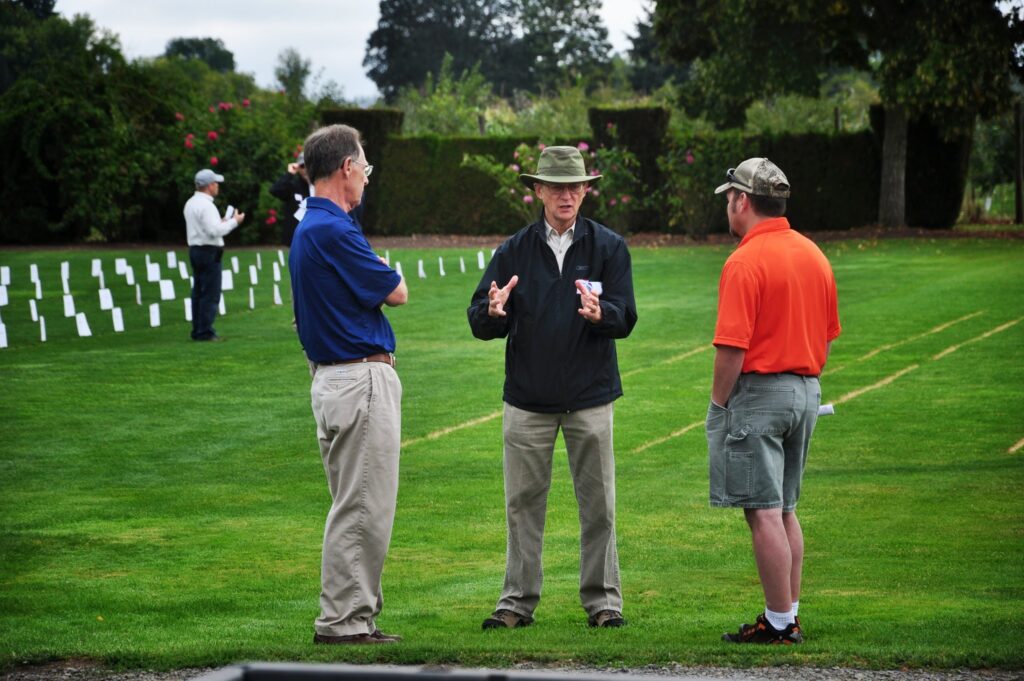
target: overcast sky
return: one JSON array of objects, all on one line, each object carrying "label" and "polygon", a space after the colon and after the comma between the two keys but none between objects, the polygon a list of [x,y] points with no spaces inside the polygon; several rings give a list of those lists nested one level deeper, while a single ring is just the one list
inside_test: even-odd
[{"label": "overcast sky", "polygon": [[[118,35],[124,54],[129,58],[156,56],[162,54],[168,41],[177,37],[218,37],[234,55],[237,71],[254,74],[258,86],[276,86],[274,68],[279,53],[286,47],[295,47],[304,58],[311,60],[314,77],[323,69],[323,79],[337,81],[347,99],[377,98],[376,85],[366,77],[362,64],[369,35],[377,27],[379,3],[371,0],[178,0],[172,3],[160,0],[57,0],[55,11],[69,18],[75,14],[88,14],[97,25]],[[629,46],[628,33],[633,33],[637,19],[643,15],[649,0],[603,0],[601,12],[614,50],[624,52]]]}]

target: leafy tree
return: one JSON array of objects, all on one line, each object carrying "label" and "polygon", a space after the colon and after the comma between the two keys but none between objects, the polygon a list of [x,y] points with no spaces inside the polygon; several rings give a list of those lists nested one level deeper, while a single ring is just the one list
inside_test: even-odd
[{"label": "leafy tree", "polygon": [[311,60],[302,58],[298,51],[290,47],[281,51],[278,56],[278,62],[275,68],[274,72],[278,82],[291,101],[296,102],[303,100],[307,80],[312,72]]},{"label": "leafy tree", "polygon": [[398,107],[404,111],[404,129],[407,134],[431,133],[445,135],[468,135],[481,134],[483,112],[493,98],[491,86],[481,75],[477,67],[464,71],[457,79],[453,73],[453,57],[446,53],[435,82],[434,74],[427,74],[426,81],[421,89],[409,87],[403,89],[398,99]]},{"label": "leafy tree", "polygon": [[233,53],[228,50],[220,39],[208,38],[174,38],[167,43],[164,56],[169,57],[180,57],[184,59],[197,59],[203,61],[211,68],[220,73],[234,72],[235,64]]},{"label": "leafy tree", "polygon": [[994,0],[934,3],[923,0],[865,0],[855,3],[818,0],[688,0],[657,5],[654,30],[669,54],[681,63],[693,62],[694,78],[681,103],[693,114],[705,114],[722,127],[741,127],[748,105],[758,97],[793,93],[815,96],[827,71],[833,67],[873,68],[880,87],[881,100],[886,111],[880,214],[883,225],[898,225],[904,222],[907,120],[926,115],[950,136],[970,129],[975,116],[1004,108],[1009,100],[1009,80],[1013,72],[1021,73],[1024,63],[1016,48],[1024,39],[1024,25],[1017,16],[1004,17]]},{"label": "leafy tree", "polygon": [[599,6],[591,0],[519,0],[516,25],[517,37],[508,50],[505,63],[524,76],[521,80],[522,88],[535,91],[554,88],[566,82],[572,82],[579,77],[594,77],[608,66],[610,47],[607,30],[599,14]]},{"label": "leafy tree", "polygon": [[688,68],[666,61],[660,53],[659,42],[654,33],[654,10],[652,5],[645,8],[645,15],[637,20],[635,27],[636,34],[630,36],[631,46],[628,51],[630,66],[629,76],[632,86],[641,93],[652,93],[670,80],[680,85],[688,79]]}]

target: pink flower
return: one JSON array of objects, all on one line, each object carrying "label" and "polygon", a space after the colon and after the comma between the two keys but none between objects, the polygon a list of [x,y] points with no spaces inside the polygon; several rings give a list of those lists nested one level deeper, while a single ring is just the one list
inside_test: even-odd
[{"label": "pink flower", "polygon": [[218,108],[223,111],[226,111],[232,109],[234,105],[232,103],[228,102],[221,102],[218,104]]},{"label": "pink flower", "polygon": [[686,164],[690,164],[694,163],[695,159],[695,158],[691,151],[687,150],[685,158]]},{"label": "pink flower", "polygon": [[600,191],[598,189],[594,188],[592,191],[592,195],[594,196],[598,196],[600,195]]},{"label": "pink flower", "polygon": [[512,164],[510,167],[513,171],[518,172],[520,172],[520,166],[517,164]]},{"label": "pink flower", "polygon": [[592,168],[589,174],[592,176],[596,176],[596,175],[600,174],[597,168]]},{"label": "pink flower", "polygon": [[534,198],[532,195],[525,195],[523,198],[524,203],[525,203],[529,204],[533,202]]},{"label": "pink flower", "polygon": [[589,146],[586,142],[582,141],[580,142],[579,142],[577,146],[578,150],[583,151],[588,151],[590,147]]},{"label": "pink flower", "polygon": [[190,140],[194,138],[195,137],[194,133],[188,133],[185,138]]},{"label": "pink flower", "polygon": [[546,145],[542,143],[539,143],[538,145],[538,149],[542,151],[546,148]]},{"label": "pink flower", "polygon": [[265,219],[265,224],[270,225],[275,224],[277,220],[276,216],[272,215]]},{"label": "pink flower", "polygon": [[242,100],[242,105],[247,108],[250,106],[250,99],[247,98]]},{"label": "pink flower", "polygon": [[212,156],[211,158],[210,156],[209,162],[211,166],[215,166],[218,165],[219,160],[216,156]]},{"label": "pink flower", "polygon": [[214,141],[218,139],[218,133],[215,131],[209,131],[207,135],[208,139],[212,141]]},{"label": "pink flower", "polygon": [[615,198],[613,198],[608,201],[608,205],[611,206],[615,206],[617,202]]},{"label": "pink flower", "polygon": [[195,148],[194,147],[194,145],[191,139],[186,139],[184,142],[184,146],[189,149]]},{"label": "pink flower", "polygon": [[212,113],[213,113],[216,111],[215,107],[211,106],[209,108],[209,112]]},{"label": "pink flower", "polygon": [[276,216],[277,214],[277,210],[273,208],[269,208],[271,209],[268,209],[268,214]]},{"label": "pink flower", "polygon": [[518,159],[519,157],[519,153],[518,151],[514,151],[513,156],[514,159]]},{"label": "pink flower", "polygon": [[184,121],[185,119],[185,115],[180,112],[176,112],[175,115],[176,120],[180,121]]},{"label": "pink flower", "polygon": [[611,130],[614,128],[614,124],[613,123],[609,121],[606,125],[606,129]]},{"label": "pink flower", "polygon": [[620,199],[623,204],[629,203],[631,201],[631,197],[627,195],[623,195]]}]

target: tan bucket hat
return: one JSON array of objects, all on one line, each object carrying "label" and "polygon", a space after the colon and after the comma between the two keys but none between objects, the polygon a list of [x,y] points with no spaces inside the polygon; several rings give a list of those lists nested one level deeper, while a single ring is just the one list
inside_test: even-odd
[{"label": "tan bucket hat", "polygon": [[542,150],[539,160],[536,174],[520,174],[520,179],[526,186],[532,189],[535,182],[539,182],[551,184],[571,184],[583,182],[591,182],[601,179],[602,175],[588,175],[582,155],[576,147],[568,146],[549,146]]}]

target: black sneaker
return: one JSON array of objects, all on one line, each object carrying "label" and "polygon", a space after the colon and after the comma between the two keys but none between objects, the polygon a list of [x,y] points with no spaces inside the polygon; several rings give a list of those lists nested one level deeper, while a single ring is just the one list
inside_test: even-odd
[{"label": "black sneaker", "polygon": [[791,623],[783,630],[777,630],[769,623],[763,613],[758,615],[754,624],[743,624],[736,634],[726,633],[722,635],[722,640],[733,643],[747,643],[777,645],[791,645],[803,643],[802,634],[798,623]]},{"label": "black sneaker", "polygon": [[507,609],[498,609],[489,617],[482,622],[482,629],[487,630],[491,629],[514,628],[529,626],[533,621],[533,619]]}]

